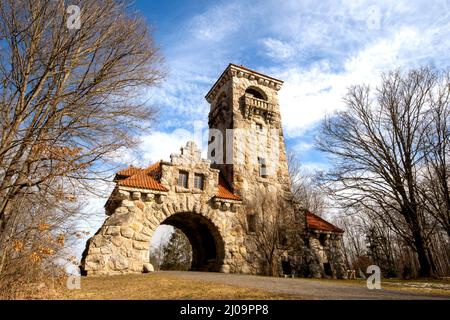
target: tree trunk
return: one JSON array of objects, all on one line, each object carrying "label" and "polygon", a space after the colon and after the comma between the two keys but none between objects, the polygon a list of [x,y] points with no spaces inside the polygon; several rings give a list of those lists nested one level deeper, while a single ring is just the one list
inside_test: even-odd
[{"label": "tree trunk", "polygon": [[420,267],[419,270],[419,277],[431,277],[434,275],[429,257],[427,254],[427,252],[423,237],[420,232],[415,231],[414,233],[413,231],[414,242]]}]

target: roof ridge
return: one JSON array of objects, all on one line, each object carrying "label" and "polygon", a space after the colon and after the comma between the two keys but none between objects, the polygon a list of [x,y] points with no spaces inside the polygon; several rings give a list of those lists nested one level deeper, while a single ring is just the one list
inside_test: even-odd
[{"label": "roof ridge", "polygon": [[117,175],[128,176],[128,177],[142,170],[142,168],[131,166],[133,165],[131,165],[126,168],[120,170],[115,174]]},{"label": "roof ridge", "polygon": [[343,232],[345,231],[329,222],[321,217],[315,214],[308,210],[306,210],[306,213],[312,216],[317,220],[318,220],[323,223],[331,229],[335,230],[337,232]]}]

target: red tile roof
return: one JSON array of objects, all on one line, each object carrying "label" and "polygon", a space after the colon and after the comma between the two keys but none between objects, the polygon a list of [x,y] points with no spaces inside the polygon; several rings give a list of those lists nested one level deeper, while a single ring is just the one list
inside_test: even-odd
[{"label": "red tile roof", "polygon": [[141,173],[142,169],[135,167],[131,166],[127,168],[120,171],[116,173],[116,175],[125,177],[129,177],[135,174]]},{"label": "red tile roof", "polygon": [[168,189],[161,184],[152,177],[150,175],[144,174],[135,174],[137,175],[132,175],[132,176],[118,182],[118,185],[123,186],[139,188],[146,189],[161,191],[168,191]]},{"label": "red tile roof", "polygon": [[[168,191],[168,189],[159,182],[161,177],[161,160],[144,169],[133,167],[131,166],[118,172],[115,179],[118,185],[123,186],[146,189],[161,191]],[[222,174],[219,174],[218,190],[215,197],[224,199],[240,201],[241,200],[240,196],[233,193],[229,185],[223,177]]]},{"label": "red tile roof", "polygon": [[131,166],[118,172],[116,175],[115,180],[119,186],[123,186],[161,191],[167,191],[169,190],[158,181],[160,177],[161,167],[161,161],[160,161],[144,169],[138,168]]},{"label": "red tile roof", "polygon": [[345,232],[341,229],[328,222],[320,217],[310,212],[306,212],[306,218],[307,226],[309,229],[313,229],[323,231],[327,231],[339,233],[343,233]]},{"label": "red tile roof", "polygon": [[235,200],[240,201],[241,200],[240,196],[233,193],[232,193],[230,189],[231,189],[226,181],[222,176],[222,174],[219,174],[219,177],[218,190],[215,196],[218,198],[224,199]]},{"label": "red tile roof", "polygon": [[161,161],[159,161],[151,165],[142,171],[146,172],[145,173],[150,175],[156,179],[158,179],[160,178],[161,170]]}]

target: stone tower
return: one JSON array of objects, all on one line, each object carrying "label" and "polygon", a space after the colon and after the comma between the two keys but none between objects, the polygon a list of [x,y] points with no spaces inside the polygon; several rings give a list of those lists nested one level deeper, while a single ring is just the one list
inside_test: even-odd
[{"label": "stone tower", "polygon": [[[94,236],[87,241],[80,265],[80,271],[86,275],[104,275],[145,272],[153,269],[149,262],[150,239],[160,224],[170,225],[181,230],[188,238],[193,252],[191,269],[198,271],[214,271],[238,273],[267,273],[267,266],[278,269],[277,274],[306,274],[303,270],[314,277],[341,275],[342,258],[340,245],[343,231],[317,216],[298,207],[291,194],[284,139],[282,132],[278,93],[283,82],[279,80],[230,63],[207,94],[206,99],[211,105],[209,116],[210,137],[208,147],[208,159],[201,159],[201,152],[193,142],[189,142],[176,153],[170,155],[170,161],[162,160],[141,168],[130,166],[116,173],[114,180],[116,185],[105,205],[106,220]],[[273,243],[279,243],[276,259],[269,263],[263,259],[263,247],[257,240],[267,238]],[[286,222],[287,213],[294,213],[295,220],[281,226],[272,222]],[[274,237],[264,237],[271,232]],[[255,228],[256,223],[263,227]]]},{"label": "stone tower", "polygon": [[290,185],[284,140],[282,130],[278,93],[284,81],[282,81],[238,65],[230,64],[225,70],[204,98],[211,104],[208,121],[210,130],[208,150],[208,157],[214,166],[221,171],[231,185],[232,190],[247,200],[252,197],[263,188],[269,193],[283,195],[289,194]]}]

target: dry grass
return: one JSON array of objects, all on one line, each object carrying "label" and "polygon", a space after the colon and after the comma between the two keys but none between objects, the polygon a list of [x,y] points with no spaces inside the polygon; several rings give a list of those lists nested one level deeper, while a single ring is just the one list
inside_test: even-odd
[{"label": "dry grass", "polygon": [[131,275],[123,275],[104,277],[85,277],[81,279],[81,289],[77,290],[67,290],[64,294],[64,299],[116,299],[123,300],[127,299],[144,300],[200,299],[219,299],[223,300],[234,299],[242,300],[249,299],[272,300],[301,299],[300,296],[278,293],[269,292],[252,288],[247,288],[194,280],[187,280],[165,274],[157,273],[149,273],[151,274]]},{"label": "dry grass", "polygon": [[22,284],[18,283],[13,285],[3,286],[0,283],[0,300],[50,300],[61,299],[62,295],[61,294],[62,287],[59,285],[55,285],[43,283],[34,283]]},{"label": "dry grass", "polygon": [[[450,296],[450,281],[447,279],[417,279],[413,280],[391,279],[382,279],[381,284],[382,289],[388,290],[399,291],[421,294],[428,294],[435,295]],[[356,279],[349,280],[347,279],[307,279],[313,281],[326,282],[330,283],[331,282],[342,285],[351,285],[360,287],[362,286],[366,287],[366,280]]]},{"label": "dry grass", "polygon": [[[283,293],[271,292],[260,289],[216,283],[201,280],[185,279],[166,273],[156,273],[95,277],[82,277],[80,290],[64,290],[62,299],[72,299],[81,300],[86,299],[107,300],[111,299],[124,300],[128,299],[143,300],[156,300],[197,299],[201,300],[210,299],[226,300],[230,299],[243,300],[247,299],[264,300],[280,300],[305,299],[305,297]],[[382,279],[382,288],[386,290],[409,292],[410,293],[450,296],[450,291],[448,287],[449,281],[439,281],[435,280],[431,281],[422,280],[408,281]],[[361,287],[366,285],[364,280],[305,279],[304,279],[302,280],[333,283],[337,285]]]},{"label": "dry grass", "polygon": [[418,293],[432,294],[448,296],[450,297],[450,281],[447,279],[444,280],[430,279],[406,280],[390,279],[382,280],[382,286],[387,289],[406,291]]}]

